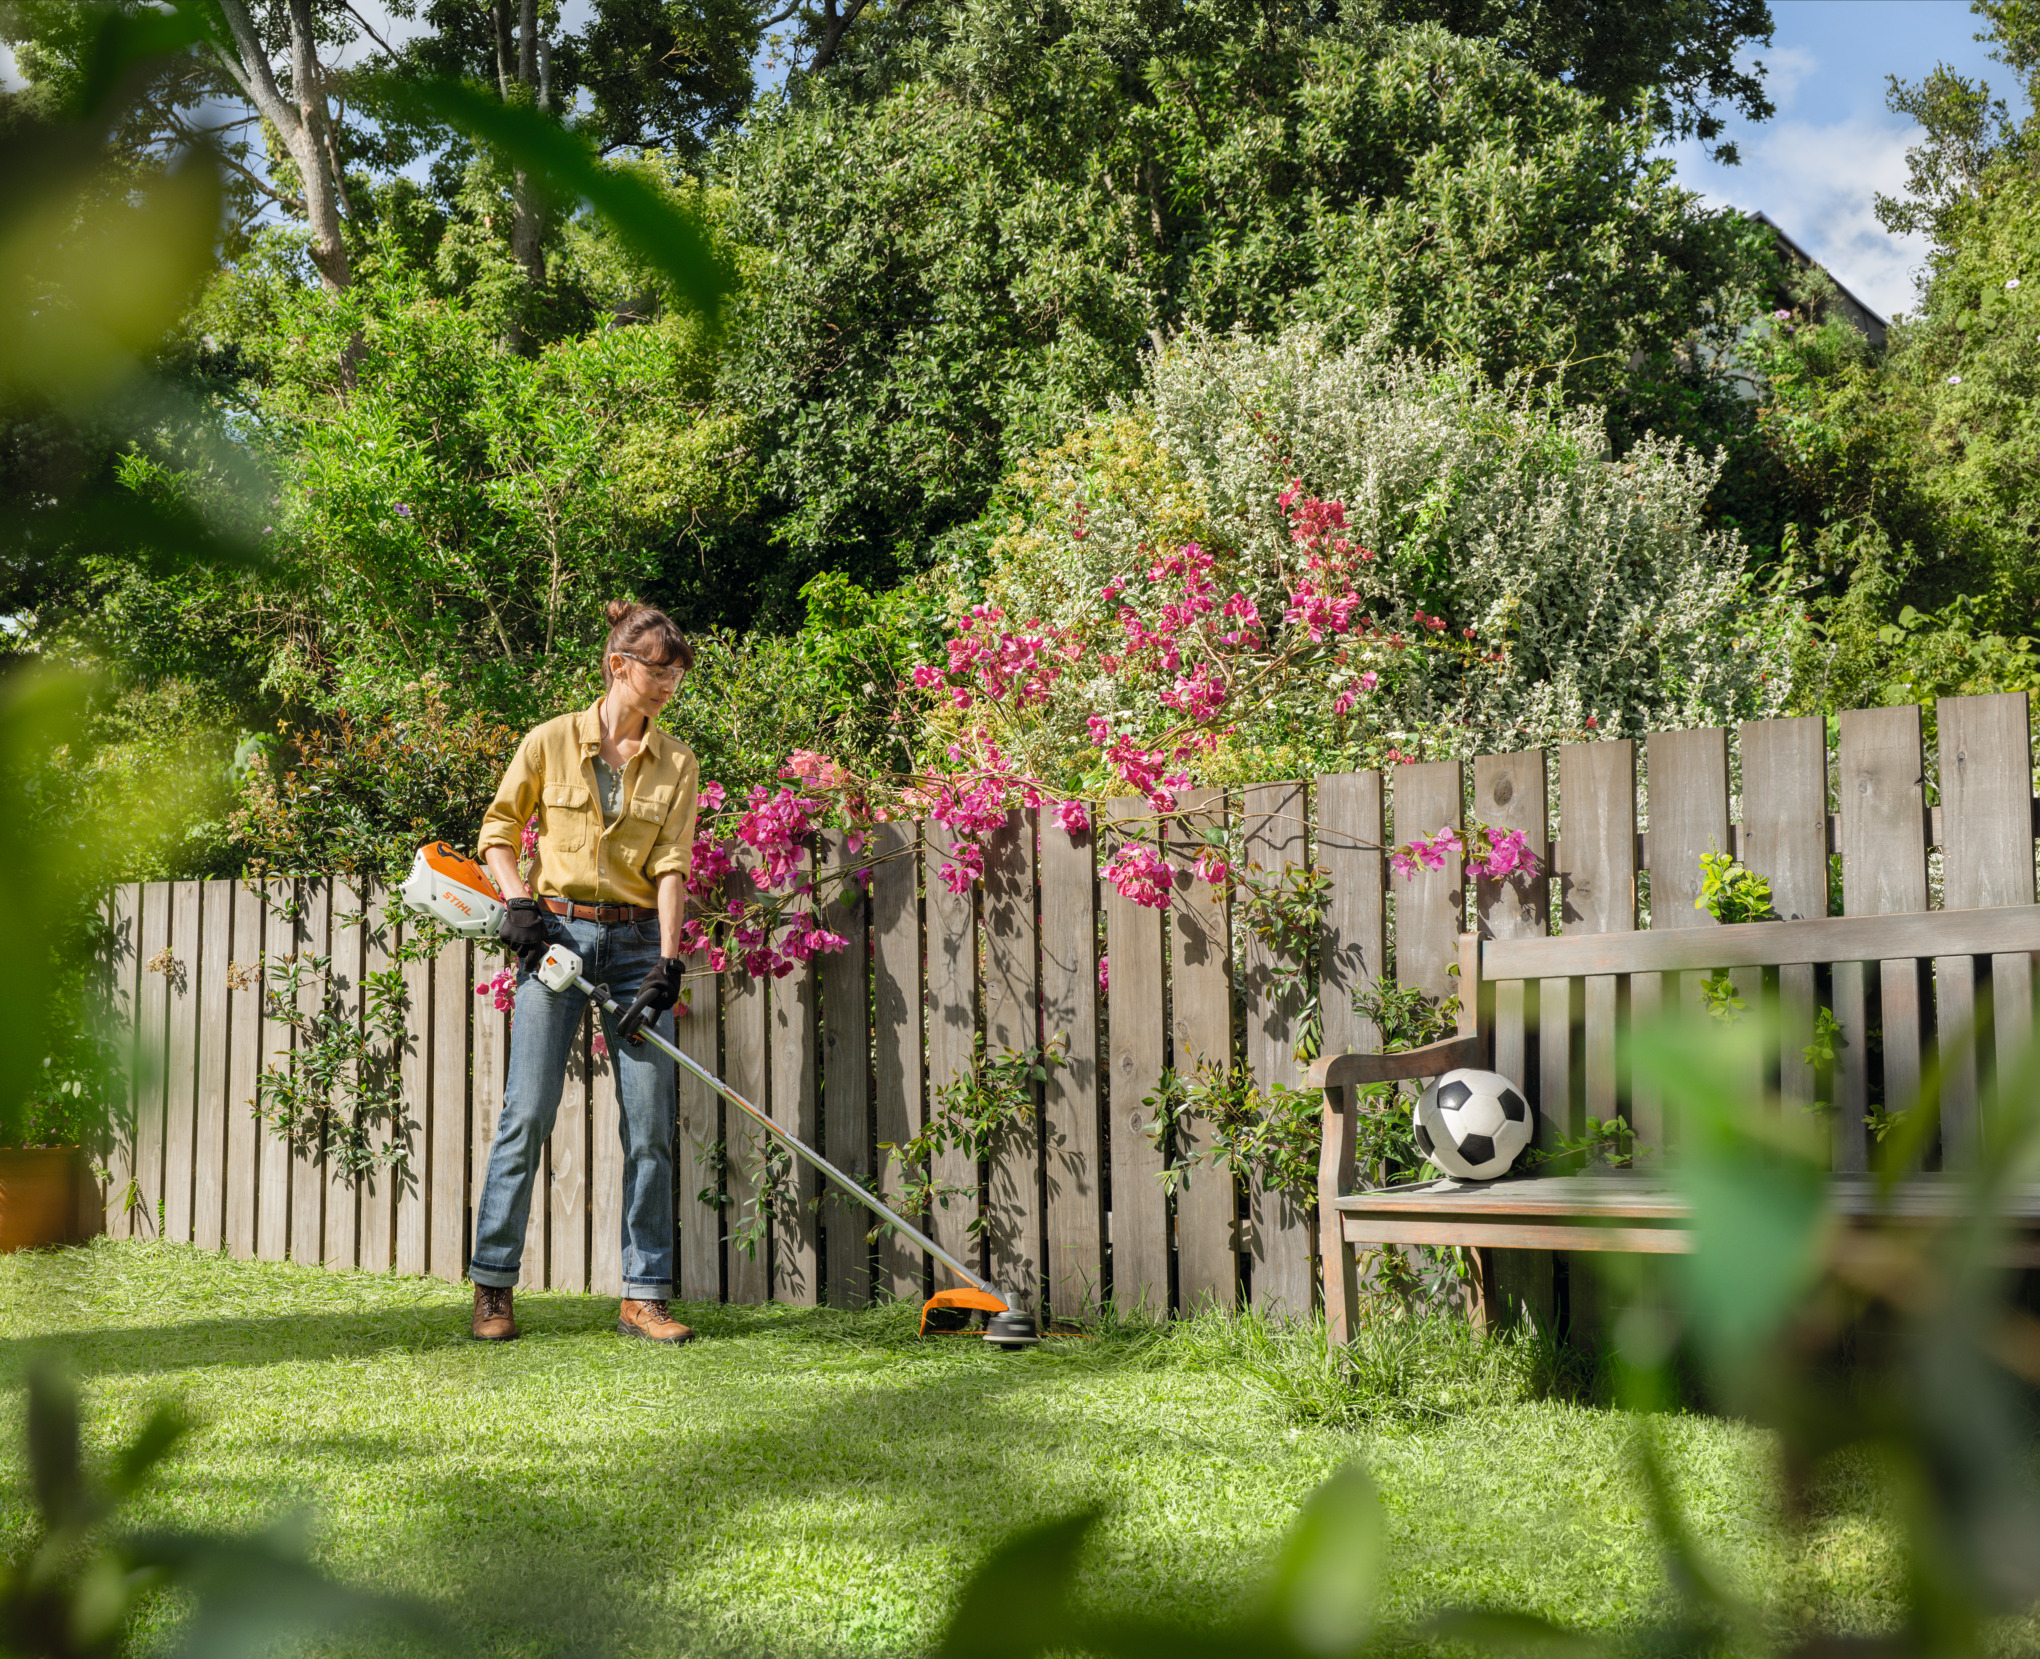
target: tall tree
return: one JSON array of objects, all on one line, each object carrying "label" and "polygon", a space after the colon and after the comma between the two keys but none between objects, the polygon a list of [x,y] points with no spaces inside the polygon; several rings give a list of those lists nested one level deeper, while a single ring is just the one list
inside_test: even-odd
[{"label": "tall tree", "polygon": [[1742,59],[1750,44],[1769,45],[1775,28],[1767,0],[1645,0],[1641,3],[1610,4],[1605,0],[1382,0],[1383,16],[1402,22],[1437,21],[1462,37],[1492,40],[1511,58],[1597,99],[1608,114],[1622,120],[1647,119],[1659,133],[1698,138],[1724,163],[1737,162],[1736,145],[1720,142],[1724,107],[1752,120],[1768,119],[1775,111],[1764,91],[1765,71],[1760,61],[1746,67]]},{"label": "tall tree", "polygon": [[[363,31],[347,0],[219,0],[220,28],[209,29],[207,44],[177,53],[124,115],[115,140],[128,161],[156,160],[203,142],[221,156],[238,188],[237,215],[242,231],[278,207],[303,222],[310,231],[312,260],[328,290],[345,289],[351,277],[351,257],[342,225],[351,215],[345,171],[347,144],[334,102],[345,93],[346,78],[331,67]],[[102,11],[65,0],[23,0],[0,8],[0,30],[35,95],[60,103],[73,99],[86,74]],[[143,17],[152,9],[136,0],[121,0],[117,11]],[[273,131],[280,154],[267,141]]]}]

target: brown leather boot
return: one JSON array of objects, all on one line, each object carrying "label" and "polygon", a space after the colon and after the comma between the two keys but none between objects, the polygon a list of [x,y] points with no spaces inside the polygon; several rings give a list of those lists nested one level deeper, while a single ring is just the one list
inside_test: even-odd
[{"label": "brown leather boot", "polygon": [[693,1340],[695,1335],[691,1328],[671,1318],[665,1299],[637,1300],[625,1298],[621,1301],[618,1324],[619,1334],[663,1343],[678,1344]]},{"label": "brown leather boot", "polygon": [[493,1287],[477,1284],[474,1288],[474,1301],[471,1330],[474,1338],[481,1341],[500,1342],[516,1338],[520,1334],[514,1318],[512,1289],[505,1287]]}]

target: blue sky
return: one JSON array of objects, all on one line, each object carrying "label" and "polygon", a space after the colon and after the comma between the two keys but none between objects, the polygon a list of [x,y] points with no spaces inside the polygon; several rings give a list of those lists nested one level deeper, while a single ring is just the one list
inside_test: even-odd
[{"label": "blue sky", "polygon": [[[1965,0],[1770,0],[1777,27],[1773,45],[1750,54],[1765,65],[1777,115],[1767,123],[1732,122],[1730,130],[1743,155],[1740,167],[1721,168],[1691,142],[1671,146],[1681,181],[1713,204],[1765,211],[1862,299],[1885,316],[1912,306],[1913,278],[1925,255],[1925,244],[1891,237],[1874,218],[1874,194],[1899,192],[1905,175],[1904,152],[1921,134],[1884,106],[1887,75],[1917,79],[1942,60],[2008,96],[2014,91],[2009,73],[1972,39],[1978,25]],[[0,85],[11,82],[11,60],[0,46]],[[569,0],[569,14],[584,8]]]},{"label": "blue sky", "polygon": [[1918,128],[1885,108],[1886,76],[1919,79],[1941,60],[1972,77],[1983,77],[2022,114],[2011,74],[1971,38],[1980,26],[1964,0],[1770,0],[1777,28],[1772,47],[1752,54],[1765,65],[1776,116],[1766,123],[1732,122],[1730,131],[1743,153],[1740,167],[1721,167],[1709,161],[1694,142],[1672,147],[1681,181],[1713,203],[1764,211],[1872,308],[1885,315],[1912,308],[1914,273],[1924,260],[1925,243],[1892,238],[1873,216],[1875,193],[1899,194],[1905,177],[1904,151],[1921,137]]}]

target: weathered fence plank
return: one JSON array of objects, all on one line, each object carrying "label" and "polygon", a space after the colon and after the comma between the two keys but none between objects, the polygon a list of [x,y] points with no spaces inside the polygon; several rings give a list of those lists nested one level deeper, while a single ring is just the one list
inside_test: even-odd
[{"label": "weathered fence plank", "polygon": [[[904,1202],[903,1191],[909,1176],[900,1150],[919,1130],[923,1121],[925,1006],[921,989],[922,959],[918,839],[913,825],[880,825],[872,837],[871,925],[874,1016],[874,1131],[879,1193],[896,1209]],[[887,1229],[879,1237],[876,1284],[883,1295],[915,1299],[924,1294],[929,1268],[925,1253]]]},{"label": "weathered fence plank", "polygon": [[[342,878],[333,883],[329,929],[329,951],[331,958],[330,1007],[356,1034],[363,1030],[364,1013],[361,977],[365,962],[363,900],[356,887]],[[359,1249],[359,1182],[342,1159],[329,1159],[325,1173],[323,1263],[331,1267],[351,1268],[357,1264]],[[361,1084],[357,1067],[351,1065],[343,1070],[340,1089],[349,1095]]]},{"label": "weathered fence plank", "polygon": [[[975,888],[954,893],[941,877],[950,862],[943,848],[948,836],[932,825],[921,846],[926,929],[927,1111],[935,1114],[943,1091],[969,1082],[974,1059],[977,999]],[[933,1159],[933,1181],[937,1199],[929,1223],[930,1237],[961,1259],[978,1266],[983,1252],[970,1230],[979,1213],[980,1177],[975,1158],[953,1147]],[[949,1282],[946,1270],[936,1271],[937,1285]]]},{"label": "weathered fence plank", "polygon": [[225,1120],[224,1246],[235,1259],[246,1260],[254,1257],[260,1127],[254,1113],[254,1100],[261,1061],[262,1012],[261,999],[262,899],[254,885],[233,883],[233,915],[229,964],[237,984],[231,991],[228,1071],[223,1111]]},{"label": "weathered fence plank", "polygon": [[1042,1030],[1047,1041],[1067,1040],[1064,1063],[1051,1069],[1043,1097],[1048,1299],[1059,1318],[1100,1300],[1104,1283],[1105,1225],[1099,1102],[1097,911],[1093,833],[1087,828],[1073,833],[1059,827],[1051,811],[1039,839]]},{"label": "weathered fence plank", "polygon": [[[358,1205],[358,1260],[364,1271],[388,1271],[395,1263],[395,1170],[385,1161],[398,1130],[382,1113],[370,1133],[370,1145],[378,1160],[361,1180]],[[365,987],[373,975],[388,975],[392,970],[392,950],[400,936],[398,927],[383,918],[389,895],[378,885],[366,891],[362,970]],[[390,1054],[388,1039],[378,1032],[372,1050],[377,1067],[401,1076],[402,1048]],[[500,1100],[502,1070],[499,1042],[495,1047],[485,1044],[476,1052],[475,1067],[493,1066],[492,1078]],[[395,1077],[378,1076],[379,1085]],[[364,1021],[373,1019],[365,1005]]]},{"label": "weathered fence plank", "polygon": [[[683,1300],[713,1302],[723,1295],[722,1241],[723,1221],[717,1206],[700,1195],[714,1189],[713,1151],[721,1136],[722,1097],[683,1068],[676,1068],[675,1178],[677,1231],[679,1236],[678,1291]],[[706,972],[704,957],[693,960],[686,1001],[675,1013],[675,1046],[715,1075],[722,1075],[718,1044],[720,1009],[720,979]]]},{"label": "weathered fence plank", "polygon": [[[844,949],[819,961],[824,1156],[854,1178],[868,1182],[875,1176],[871,1123],[870,943],[867,931],[867,900],[854,881],[846,888],[851,902],[832,901],[826,912],[826,925],[845,939]],[[822,1213],[825,1288],[829,1306],[840,1308],[862,1307],[871,1301],[871,1213],[828,1183]],[[850,854],[845,832],[829,830],[822,838],[821,859],[832,871],[862,867],[865,854]]]},{"label": "weathered fence plank", "polygon": [[[768,1300],[771,1258],[761,1208],[770,1201],[759,1182],[764,1165],[764,1132],[742,1111],[731,1107],[724,1113],[725,1255],[729,1299],[735,1303],[758,1304]],[[735,972],[723,976],[724,1079],[738,1094],[762,1110],[769,1110],[767,992],[764,982]],[[729,878],[733,897],[745,897],[753,890],[740,871]]]},{"label": "weathered fence plank", "polygon": [[[1223,1078],[1231,1069],[1230,919],[1223,889],[1198,878],[1194,869],[1198,847],[1193,831],[1225,827],[1226,799],[1219,791],[1191,791],[1179,796],[1180,819],[1169,827],[1169,856],[1174,872],[1174,896],[1168,911],[1172,1064],[1178,1077],[1189,1081],[1207,1067]],[[1177,1118],[1172,1156],[1181,1169],[1175,1195],[1178,1309],[1188,1312],[1208,1304],[1229,1310],[1236,1305],[1239,1275],[1237,1193],[1231,1169],[1214,1159],[1214,1127],[1202,1118],[1186,1115]]]},{"label": "weathered fence plank", "polygon": [[211,881],[199,884],[201,934],[194,1118],[192,1241],[203,1249],[219,1250],[224,1238],[224,1185],[226,1145],[224,1108],[227,1079],[231,1013],[227,971],[231,952],[233,888],[230,883]]},{"label": "weathered fence plank", "polygon": [[[1158,1317],[1169,1309],[1170,1278],[1166,1199],[1161,1183],[1162,1153],[1152,1140],[1152,1108],[1145,1103],[1159,1086],[1165,1062],[1164,988],[1161,914],[1121,896],[1108,882],[1100,889],[1106,921],[1107,971],[1106,1001],[1110,1062],[1108,1138],[1112,1299],[1123,1313],[1143,1307]],[[1153,834],[1153,812],[1145,803],[1117,800],[1104,803],[1105,817],[1129,834]]]},{"label": "weathered fence plank", "polygon": [[[1940,700],[1937,706],[1943,861],[1943,904],[1950,910],[2035,902],[2033,811],[2029,709],[2026,693]],[[1982,1152],[1979,1123],[1974,963],[1967,957],[1936,961],[1937,1024],[1942,1072],[1941,1132],[1944,1161],[1952,1168],[1972,1168]],[[2032,987],[2031,957],[2003,954],[1990,958],[1990,1009],[1998,1028],[2000,1064],[2021,1050],[2030,1031]]]},{"label": "weathered fence plank", "polygon": [[[771,1116],[774,1122],[810,1146],[819,1139],[816,1051],[815,973],[811,962],[797,965],[786,977],[773,980],[769,991]],[[815,1205],[820,1177],[803,1161],[790,1155],[785,1160],[782,1197],[774,1212],[772,1299],[793,1304],[812,1305],[820,1300],[820,1266]]]},{"label": "weathered fence plank", "polygon": [[1373,1021],[1354,1006],[1355,996],[1386,973],[1386,914],[1383,780],[1378,772],[1325,775],[1316,784],[1317,862],[1331,883],[1325,918],[1325,939],[1320,961],[1320,997],[1324,1053],[1375,1052],[1381,1039]]},{"label": "weathered fence plank", "polygon": [[472,1002],[469,942],[456,938],[443,946],[434,963],[431,1032],[432,1053],[427,1232],[427,1269],[432,1276],[458,1284],[466,1274],[469,1236],[467,1203],[468,1094],[471,1044],[468,1013]]},{"label": "weathered fence plank", "polygon": [[[987,1059],[1038,1051],[1041,1041],[1039,996],[1036,979],[1036,813],[1015,810],[987,848],[983,896],[985,924],[984,1001],[984,1046]],[[1029,1115],[1007,1131],[989,1162],[986,1196],[987,1239],[991,1278],[1002,1287],[1038,1306],[1043,1297],[1042,1196],[1040,1086],[1029,1085]]]},{"label": "weathered fence plank", "polygon": [[[1563,932],[1587,934],[1633,930],[1636,923],[1636,876],[1635,745],[1626,741],[1562,746],[1559,757],[1560,839],[1554,854],[1553,882]],[[1576,1098],[1569,1089],[1545,1097],[1539,1135],[1580,1135],[1585,1115],[1606,1122],[1617,1117],[1617,985],[1613,976],[1597,976],[1582,985],[1582,1093]]]},{"label": "weathered fence plank", "polygon": [[[299,1140],[292,1146],[289,1237],[291,1259],[301,1264],[317,1264],[323,1256],[324,1159]],[[297,894],[299,906],[293,943],[304,975],[296,1010],[303,1021],[318,1019],[326,990],[312,962],[328,951],[332,889],[327,881],[299,883]],[[399,1267],[406,1272],[423,1269],[410,1267],[400,1260]]]},{"label": "weathered fence plank", "polygon": [[[1268,1190],[1258,1179],[1248,1182],[1250,1277],[1251,1305],[1270,1317],[1305,1317],[1312,1311],[1315,1243],[1308,1197]],[[1240,966],[1246,1014],[1243,1060],[1256,1083],[1263,1091],[1296,1086],[1301,1082],[1295,1056],[1303,1000],[1296,984],[1282,981],[1301,964],[1285,963],[1249,929]],[[1266,878],[1282,879],[1288,869],[1306,866],[1306,799],[1301,783],[1250,786],[1240,796],[1242,843],[1249,873],[1257,867]]]},{"label": "weathered fence plank", "polygon": [[[1713,918],[1695,905],[1702,891],[1701,858],[1708,853],[1727,854],[1730,849],[1727,732],[1724,728],[1699,728],[1649,734],[1647,741],[1649,820],[1650,927],[1655,930],[1713,927]],[[1676,1004],[1689,1009],[1700,1006],[1702,974],[1679,974]],[[1654,1140],[1638,1131],[1660,1153],[1678,1143],[1679,1129],[1668,1115],[1660,1113]],[[1668,1005],[1674,998],[1669,983],[1664,991]],[[1762,1080],[1748,1076],[1746,1087]]]},{"label": "weathered fence plank", "polygon": [[[1497,834],[1520,832],[1535,859],[1534,873],[1518,872],[1498,882],[1483,875],[1476,883],[1474,901],[1477,930],[1486,938],[1540,938],[1549,932],[1549,842],[1545,751],[1531,751],[1475,758],[1473,815]],[[1528,1078],[1528,1022],[1535,1015],[1542,1076],[1547,1085],[1557,1076],[1557,1098],[1568,1099],[1573,1022],[1566,981],[1541,982],[1534,1011],[1527,1007],[1521,981],[1497,986],[1494,1019],[1495,1044],[1489,1063],[1504,1074]],[[1502,1305],[1527,1315],[1539,1329],[1551,1329],[1554,1310],[1553,1255],[1547,1251],[1495,1250],[1493,1288]],[[1554,1063],[1562,1057],[1566,1065],[1560,1074]]]},{"label": "weathered fence plank", "polygon": [[[430,1020],[433,1001],[433,962],[429,956],[401,964],[405,1001],[404,1032],[399,1060],[399,1074],[404,1108],[402,1120],[393,1126],[393,1139],[402,1159],[393,1189],[393,1265],[400,1274],[424,1275],[428,1266],[427,1194],[432,1056],[430,1050]],[[407,924],[399,935],[406,946],[416,943],[412,929]]]},{"label": "weathered fence plank", "polygon": [[187,1243],[192,1235],[193,1153],[197,1091],[198,1019],[203,967],[202,884],[191,880],[172,883],[170,938],[172,959],[166,1020],[167,1036],[163,1184],[163,1234],[166,1239]]},{"label": "weathered fence plank", "polygon": [[123,1081],[118,1121],[111,1126],[107,1154],[108,1181],[103,1219],[109,1237],[120,1239],[135,1236],[134,1198],[137,1110],[142,1084],[138,1038],[140,1030],[141,926],[142,888],[134,883],[114,888],[106,908],[110,937],[108,968],[110,1033],[120,1055]]},{"label": "weathered fence plank", "polygon": [[[1828,906],[1826,835],[1827,802],[1825,721],[1817,716],[1742,724],[1739,735],[1742,786],[1740,860],[1770,881],[1775,912],[1782,920],[1825,917]],[[1819,1081],[1805,1054],[1813,1033],[1816,979],[1812,966],[1800,963],[1779,969],[1780,1039],[1780,1093],[1787,1106],[1805,1110],[1815,1101]]]},{"label": "weathered fence plank", "polygon": [[[1847,711],[1839,717],[1838,792],[1840,804],[1844,913],[1850,915],[1899,913],[1927,909],[1924,764],[1919,707]],[[1917,964],[1909,959],[1879,964],[1884,1107],[1894,1111],[1916,1098],[1920,1079],[1922,1009]],[[1858,1062],[1852,1085],[1863,1092],[1860,1103],[1845,1097],[1836,1116],[1838,1169],[1857,1170],[1866,1167],[1867,1074],[1859,1072],[1867,1043],[1858,1038],[1841,1051]],[[1860,985],[1860,967],[1847,963],[1836,968],[1838,1015],[1853,1034],[1864,1031],[1861,990],[1856,991],[1856,1017],[1841,1012],[1841,987],[1846,979]]]},{"label": "weathered fence plank", "polygon": [[[295,950],[296,930],[292,914],[295,884],[271,879],[262,885],[264,950],[261,979],[264,1012],[262,1022],[261,1059],[265,1070],[285,1074],[293,1063],[294,1035],[289,1021],[269,1012],[268,994],[276,986],[272,971]],[[266,1120],[258,1128],[260,1147],[257,1188],[256,1253],[260,1260],[282,1261],[289,1255],[290,1179],[293,1161],[289,1146]]]}]

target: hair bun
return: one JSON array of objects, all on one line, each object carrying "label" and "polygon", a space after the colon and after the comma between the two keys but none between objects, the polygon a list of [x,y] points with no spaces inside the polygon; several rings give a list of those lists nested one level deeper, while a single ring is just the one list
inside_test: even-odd
[{"label": "hair bun", "polygon": [[642,608],[637,602],[620,599],[613,599],[607,603],[604,609],[605,620],[613,628],[622,623],[634,613]]}]

